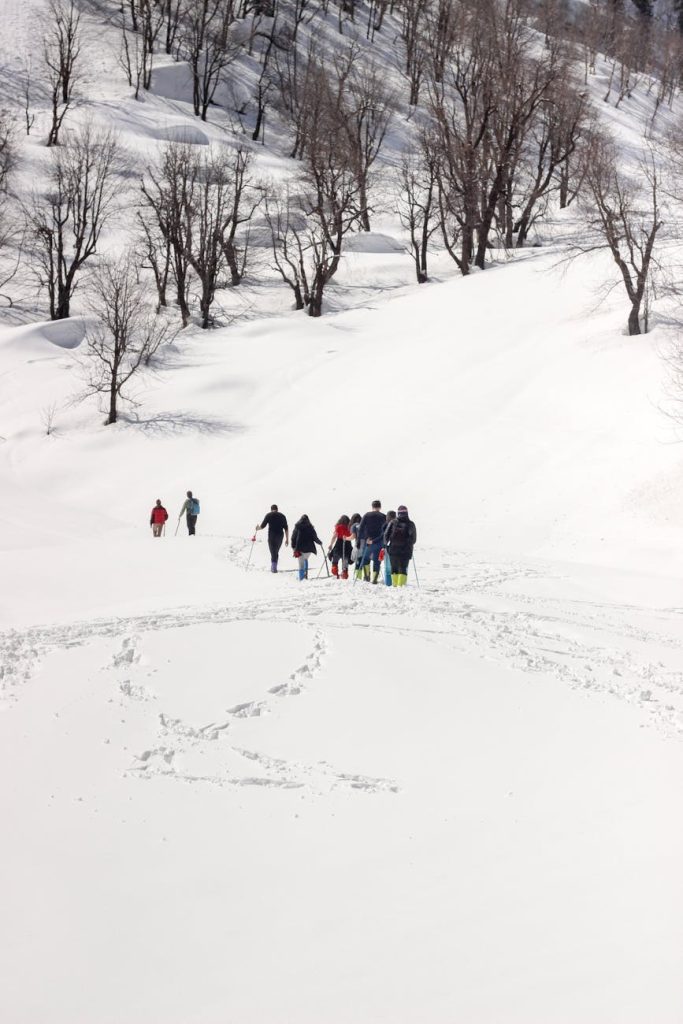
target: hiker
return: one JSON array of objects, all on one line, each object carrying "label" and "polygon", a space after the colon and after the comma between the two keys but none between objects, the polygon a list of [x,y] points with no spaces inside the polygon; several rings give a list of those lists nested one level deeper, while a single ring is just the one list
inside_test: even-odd
[{"label": "hiker", "polygon": [[351,559],[352,562],[358,562],[358,557],[359,547],[358,536],[361,519],[360,513],[355,513],[351,516],[349,529],[351,530],[353,551]]},{"label": "hiker", "polygon": [[313,525],[305,513],[296,523],[292,533],[291,542],[294,557],[298,558],[299,576],[300,581],[307,579],[309,558],[316,553],[316,544],[323,546]]},{"label": "hiker", "polygon": [[195,532],[197,517],[200,512],[200,504],[198,499],[194,497],[191,490],[186,491],[186,499],[181,508],[178,519],[180,520],[184,512],[186,515],[186,519],[189,536],[195,536]]},{"label": "hiker", "polygon": [[285,546],[289,546],[289,533],[287,519],[278,509],[278,505],[272,504],[269,512],[265,515],[261,524],[256,526],[255,533],[264,528],[268,527],[268,543],[271,559],[271,572],[277,573],[279,553],[284,538]]},{"label": "hiker", "polygon": [[150,519],[150,525],[152,528],[153,537],[161,537],[164,526],[168,518],[168,513],[162,504],[161,499],[157,499],[156,503],[151,512]]},{"label": "hiker", "polygon": [[[328,554],[332,564],[331,572],[334,577],[348,580],[348,569],[353,553],[351,539],[353,535],[350,528],[350,518],[346,515],[342,515],[336,523],[329,547]],[[339,564],[340,560],[342,564],[341,578],[339,574]]]},{"label": "hiker", "polygon": [[[391,559],[386,546],[386,542],[384,539],[383,557],[382,561],[383,563],[385,583],[388,586],[392,586],[391,569]],[[396,519],[396,511],[391,510],[387,512],[387,516],[383,540],[386,536],[388,525]]]},{"label": "hiker", "polygon": [[416,542],[416,528],[414,522],[410,520],[406,506],[400,505],[397,511],[397,518],[387,525],[385,536],[385,541],[391,561],[392,585],[396,587],[405,586],[407,581],[408,566],[413,554],[413,548]]},{"label": "hiker", "polygon": [[370,580],[370,564],[372,561],[373,569],[372,583],[377,584],[380,570],[380,552],[383,546],[386,517],[381,511],[381,503],[378,499],[371,504],[371,510],[364,515],[361,521],[358,533],[358,540],[361,550],[360,560],[357,564],[356,579]]}]

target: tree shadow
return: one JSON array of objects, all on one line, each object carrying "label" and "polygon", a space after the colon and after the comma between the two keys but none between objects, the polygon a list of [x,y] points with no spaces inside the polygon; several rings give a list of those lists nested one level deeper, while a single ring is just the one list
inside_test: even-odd
[{"label": "tree shadow", "polygon": [[176,412],[160,413],[148,416],[141,416],[134,412],[119,415],[119,423],[132,427],[151,437],[174,436],[189,434],[198,434],[204,436],[225,436],[243,431],[245,426],[208,415],[201,416],[188,412],[178,411]]}]

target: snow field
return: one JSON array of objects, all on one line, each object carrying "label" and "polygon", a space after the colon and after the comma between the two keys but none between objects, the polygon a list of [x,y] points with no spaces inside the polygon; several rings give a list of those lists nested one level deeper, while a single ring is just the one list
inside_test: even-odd
[{"label": "snow field", "polygon": [[[672,337],[664,324],[645,338],[623,336],[624,304],[604,256],[559,267],[573,222],[566,214],[545,227],[544,245],[461,281],[441,254],[433,258],[433,282],[417,289],[397,224],[385,213],[350,244],[321,322],[288,312],[289,294],[269,276],[219,296],[226,329],[183,332],[135,387],[118,426],[105,428],[94,402],[77,403],[88,309],[82,289],[69,324],[26,323],[33,296],[0,327],[0,755],[1,789],[0,1020],[18,1024],[426,1024],[681,1024],[683,697],[683,461],[661,357]],[[364,511],[375,496],[388,508],[405,501],[418,525],[417,569],[404,591],[270,572],[263,533],[245,572],[254,525],[275,500],[292,522],[307,511],[325,542],[341,512]],[[135,104],[116,66],[116,32],[88,11],[88,69],[72,119],[115,127],[127,155],[130,180],[174,138],[202,146],[220,142],[232,116],[216,112],[207,126],[190,117],[175,67],[157,67],[154,94]],[[9,0],[3,11],[2,96],[14,95],[36,5]],[[618,110],[600,106],[633,164],[650,107],[638,93]],[[258,157],[260,171],[277,179],[292,172],[276,119]],[[39,181],[45,163],[40,96],[35,134],[24,146],[23,185]],[[176,516],[188,486],[202,499],[198,536],[191,541]],[[150,539],[149,509],[159,496],[171,513],[164,540]],[[105,238],[108,251],[126,251],[129,208]],[[401,120],[389,140],[389,161],[396,159],[407,129]],[[281,569],[295,564],[283,548]]]}]

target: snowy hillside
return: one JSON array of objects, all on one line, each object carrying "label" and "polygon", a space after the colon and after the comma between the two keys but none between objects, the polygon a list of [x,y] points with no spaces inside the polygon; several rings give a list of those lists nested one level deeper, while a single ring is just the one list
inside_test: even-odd
[{"label": "snowy hillside", "polygon": [[[671,356],[678,350],[677,297],[660,286],[648,334],[626,335],[627,302],[611,253],[603,249],[566,260],[586,229],[576,203],[561,211],[553,193],[525,248],[491,247],[485,270],[461,276],[435,234],[427,283],[418,285],[397,203],[395,173],[424,113],[401,93],[377,170],[371,230],[350,232],[318,318],[305,315],[275,270],[262,218],[254,223],[254,250],[240,286],[217,288],[211,329],[202,331],[196,277],[189,291],[190,323],[182,331],[173,301],[155,320],[173,326],[164,344],[131,380],[117,422],[106,425],[101,396],[84,396],[96,313],[90,276],[110,258],[136,259],[139,180],[174,141],[206,153],[246,142],[265,194],[299,174],[283,109],[269,106],[263,142],[252,142],[260,40],[242,49],[205,121],[193,115],[186,63],[157,51],[150,89],[135,101],[119,60],[121,35],[114,4],[81,4],[85,60],[64,138],[88,123],[118,133],[117,208],[65,319],[50,320],[46,296],[25,260],[0,311],[0,712],[1,819],[0,1020],[18,1024],[451,1024],[681,1024],[683,719],[683,453]],[[387,511],[405,502],[419,534],[406,589],[329,578],[320,552],[301,583],[288,546],[274,575],[264,534],[253,529],[275,502],[293,524],[306,512],[326,547],[340,514],[364,513],[376,497]],[[27,205],[60,148],[44,146],[51,108],[38,72],[40,2],[9,0],[2,13],[0,104],[19,118],[30,55],[34,128],[18,138],[13,197]],[[600,125],[611,129],[622,166],[636,169],[661,80],[635,70],[632,95],[602,103],[612,66],[599,54],[587,84]],[[396,59],[405,4],[387,12],[374,49],[395,88],[406,88]],[[340,32],[363,35],[377,4],[357,4],[355,23],[330,3],[320,34],[333,57]],[[196,537],[190,538],[180,509],[189,487],[201,500]],[[150,510],[159,497],[171,514],[162,539],[151,538]],[[656,114],[663,133],[677,123],[678,97]],[[667,255],[677,251],[675,231],[666,229]]]}]

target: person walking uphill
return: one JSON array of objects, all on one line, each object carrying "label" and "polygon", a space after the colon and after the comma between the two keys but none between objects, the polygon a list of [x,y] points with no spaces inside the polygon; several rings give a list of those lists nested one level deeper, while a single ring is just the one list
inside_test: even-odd
[{"label": "person walking uphill", "polygon": [[373,566],[373,584],[377,583],[381,566],[380,555],[383,545],[386,516],[381,511],[381,503],[378,499],[372,502],[371,510],[364,515],[361,521],[358,536],[358,541],[360,545],[361,555],[356,572],[356,579],[364,578],[367,582],[370,578],[370,562]]},{"label": "person walking uphill", "polygon": [[179,520],[185,513],[188,532],[188,536],[194,536],[196,526],[197,518],[200,512],[200,504],[198,499],[192,495],[192,491],[188,490],[186,493],[186,499],[181,508],[179,515]]},{"label": "person walking uphill", "polygon": [[150,519],[150,524],[154,538],[162,535],[163,528],[168,518],[168,513],[162,504],[161,499],[157,499],[154,507],[151,512]]},{"label": "person walking uphill", "polygon": [[[386,541],[384,541],[384,548],[383,563],[385,584],[388,586],[392,586],[392,580],[391,559],[386,546]],[[393,522],[396,518],[396,512],[392,510],[387,512],[387,517],[384,532],[384,537],[386,537],[386,532],[391,522]]]},{"label": "person walking uphill", "polygon": [[407,582],[408,566],[412,556],[417,537],[415,523],[408,517],[408,509],[402,505],[398,507],[396,519],[387,525],[385,535],[385,542],[391,562],[392,586],[405,586]]},{"label": "person walking uphill", "polygon": [[294,557],[298,557],[299,575],[299,581],[307,578],[309,558],[316,553],[316,544],[322,545],[315,528],[305,513],[297,522],[292,533],[291,542]]},{"label": "person walking uphill", "polygon": [[270,512],[265,515],[261,524],[256,526],[255,532],[268,527],[268,542],[271,558],[271,572],[276,573],[278,569],[278,561],[280,549],[284,538],[286,547],[289,543],[289,533],[287,520],[283,513],[279,512],[277,504],[272,504]]},{"label": "person walking uphill", "polygon": [[353,550],[352,541],[353,534],[350,525],[350,518],[346,515],[342,515],[336,523],[328,551],[332,564],[331,572],[334,577],[339,578],[339,564],[341,560],[342,566],[341,579],[348,579],[348,569],[351,559]]}]

